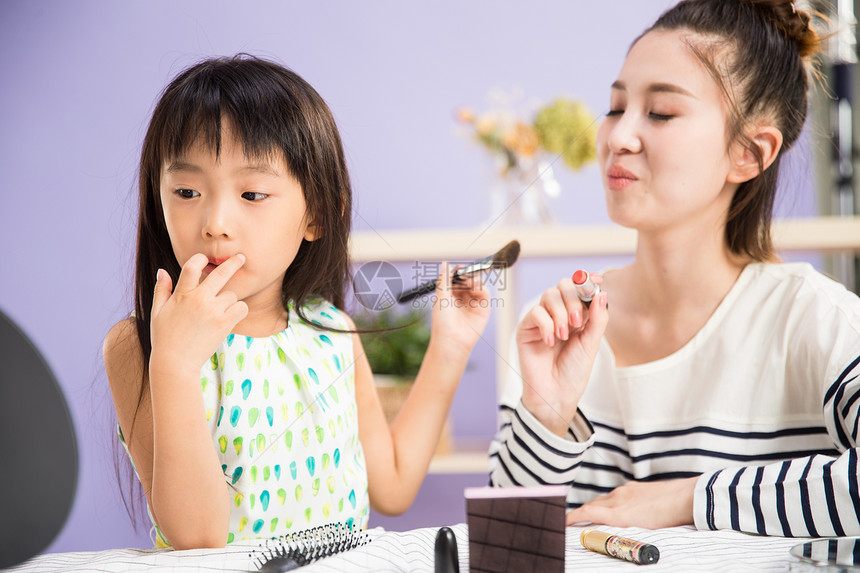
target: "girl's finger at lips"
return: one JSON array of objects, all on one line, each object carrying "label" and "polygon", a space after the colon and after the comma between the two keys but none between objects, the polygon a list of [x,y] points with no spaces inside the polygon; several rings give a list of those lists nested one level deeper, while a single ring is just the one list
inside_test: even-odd
[{"label": "girl's finger at lips", "polygon": [[213,269],[201,284],[206,284],[211,288],[215,289],[215,293],[219,292],[224,286],[236,273],[245,263],[245,256],[240,253],[231,257]]},{"label": "girl's finger at lips", "polygon": [[208,257],[201,253],[196,253],[189,258],[182,266],[176,285],[175,291],[184,292],[194,289],[199,283],[204,269],[208,263]]}]

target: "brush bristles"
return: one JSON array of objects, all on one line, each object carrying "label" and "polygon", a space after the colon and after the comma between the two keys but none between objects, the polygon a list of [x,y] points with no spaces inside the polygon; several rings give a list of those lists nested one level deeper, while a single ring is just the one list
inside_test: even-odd
[{"label": "brush bristles", "polygon": [[355,530],[346,524],[337,523],[329,524],[266,540],[265,547],[255,550],[250,556],[259,570],[269,561],[275,559],[286,559],[291,560],[300,566],[306,565],[320,559],[364,545],[370,541],[366,533]]},{"label": "brush bristles", "polygon": [[514,264],[518,257],[520,252],[520,243],[516,240],[512,240],[496,253],[493,257],[492,265],[496,268],[505,268]]}]

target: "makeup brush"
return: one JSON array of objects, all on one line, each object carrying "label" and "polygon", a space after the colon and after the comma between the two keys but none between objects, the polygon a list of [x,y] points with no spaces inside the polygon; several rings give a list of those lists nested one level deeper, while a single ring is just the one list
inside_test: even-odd
[{"label": "makeup brush", "polygon": [[[514,264],[518,257],[520,250],[520,243],[516,240],[512,240],[502,248],[494,254],[474,262],[454,272],[452,282],[458,282],[467,276],[495,268],[501,269],[506,268]],[[437,284],[437,280],[432,280],[416,287],[405,291],[400,294],[397,299],[398,304],[410,301],[418,296],[432,292],[436,289]]]}]

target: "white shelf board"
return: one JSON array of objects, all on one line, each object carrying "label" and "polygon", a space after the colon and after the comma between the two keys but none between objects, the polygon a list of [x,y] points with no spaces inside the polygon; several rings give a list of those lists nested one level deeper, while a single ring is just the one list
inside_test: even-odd
[{"label": "white shelf board", "polygon": [[448,474],[465,473],[488,474],[489,464],[487,450],[479,452],[478,451],[470,452],[454,452],[447,454],[435,456],[431,461],[428,472],[430,474]]},{"label": "white shelf board", "polygon": [[[521,243],[521,258],[631,254],[635,251],[636,231],[612,225],[590,226],[566,226],[548,225],[540,227],[523,226],[458,229],[373,230],[354,232],[351,242],[352,261],[360,262],[369,261],[450,260],[477,259],[492,253],[511,240],[516,239]],[[860,217],[811,217],[805,218],[775,220],[773,226],[773,238],[776,249],[782,251],[802,251],[807,250],[828,252],[860,250]]]}]

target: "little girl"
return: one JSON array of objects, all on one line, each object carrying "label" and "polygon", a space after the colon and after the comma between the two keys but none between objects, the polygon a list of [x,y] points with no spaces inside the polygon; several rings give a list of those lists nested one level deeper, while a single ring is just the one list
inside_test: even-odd
[{"label": "little girl", "polygon": [[388,427],[373,385],[372,374],[351,320],[343,311],[351,211],[351,190],[340,137],[329,108],[315,90],[296,74],[272,62],[246,56],[206,60],[179,74],[167,87],[156,106],[143,144],[139,182],[140,204],[135,286],[135,314],[112,327],[104,344],[104,360],[118,418],[120,434],[145,493],[158,544],[178,549],[219,546],[242,539],[270,537],[331,522],[365,528],[371,504],[380,513],[396,514],[408,509],[424,478],[452,398],[471,350],[488,320],[487,292],[469,281],[452,286],[445,265],[432,314],[432,336],[423,365],[399,417]]}]

